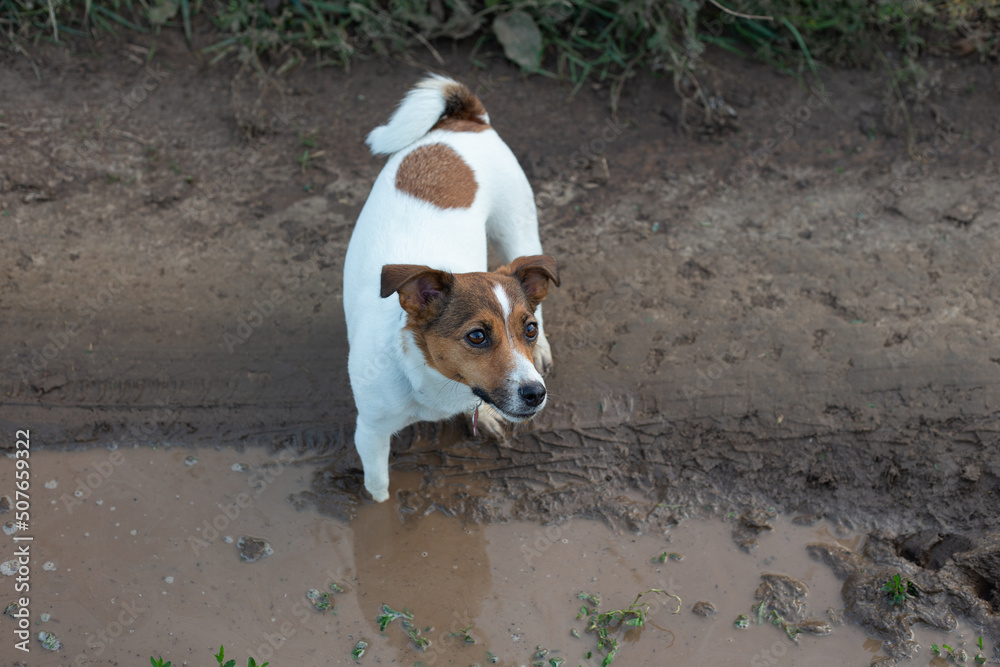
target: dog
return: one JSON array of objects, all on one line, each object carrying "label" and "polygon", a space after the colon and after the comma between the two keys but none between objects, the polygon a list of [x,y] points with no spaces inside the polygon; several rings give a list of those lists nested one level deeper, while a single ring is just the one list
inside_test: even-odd
[{"label": "dog", "polygon": [[[515,156],[491,126],[482,102],[465,86],[449,78],[431,74],[408,92],[387,124],[372,131],[365,141],[375,155],[391,156],[375,182],[352,233],[345,260],[343,296],[349,343],[348,371],[358,413],[354,442],[363,464],[365,487],[377,503],[388,499],[390,439],[394,433],[418,421],[441,421],[464,413],[472,419],[474,435],[479,428],[502,434],[504,422],[520,423],[532,419],[548,401],[542,374],[552,369],[551,349],[544,332],[541,304],[551,284],[560,285],[556,260],[542,252],[533,191]],[[505,265],[487,272],[488,243]]]}]

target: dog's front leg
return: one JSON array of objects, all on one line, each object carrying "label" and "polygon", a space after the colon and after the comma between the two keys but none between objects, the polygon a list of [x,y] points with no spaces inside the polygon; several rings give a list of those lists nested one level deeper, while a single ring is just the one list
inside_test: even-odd
[{"label": "dog's front leg", "polygon": [[542,313],[542,305],[538,304],[535,314],[538,323],[539,331],[538,337],[535,345],[532,351],[533,362],[536,369],[539,373],[546,374],[551,370],[553,365],[551,347],[545,335]]},{"label": "dog's front leg", "polygon": [[365,487],[376,502],[383,502],[389,498],[389,461],[391,434],[370,426],[359,417],[355,434],[355,445],[363,464],[364,478]]}]

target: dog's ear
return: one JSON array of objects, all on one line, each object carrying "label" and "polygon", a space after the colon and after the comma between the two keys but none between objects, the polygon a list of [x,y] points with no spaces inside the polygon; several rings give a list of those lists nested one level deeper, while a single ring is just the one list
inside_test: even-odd
[{"label": "dog's ear", "polygon": [[398,291],[401,306],[409,315],[418,316],[426,314],[431,307],[437,312],[436,306],[441,305],[450,293],[455,277],[450,273],[419,265],[386,265],[382,267],[380,296],[385,299]]},{"label": "dog's ear", "polygon": [[545,299],[548,291],[548,284],[551,280],[556,286],[560,285],[556,260],[552,255],[535,255],[533,256],[524,256],[517,258],[507,265],[498,269],[497,272],[514,277],[520,282],[532,309]]}]

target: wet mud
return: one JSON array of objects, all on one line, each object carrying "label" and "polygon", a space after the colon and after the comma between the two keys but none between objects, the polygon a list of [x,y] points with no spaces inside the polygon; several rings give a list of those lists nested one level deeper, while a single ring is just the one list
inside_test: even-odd
[{"label": "wet mud", "polygon": [[[741,663],[786,639],[781,660],[802,666],[815,655],[855,664],[926,657],[931,643],[971,648],[981,634],[990,659],[997,637],[996,535],[1000,532],[999,352],[998,124],[988,113],[1000,93],[995,68],[963,60],[928,60],[929,95],[911,101],[909,130],[896,121],[883,73],[830,71],[821,93],[752,63],[711,56],[705,79],[738,113],[733,128],[720,132],[687,115],[669,82],[645,75],[630,80],[613,115],[606,85],[585,86],[578,94],[542,77],[523,77],[495,57],[483,71],[469,68],[467,44],[445,52],[447,71],[474,86],[537,191],[543,246],[559,259],[562,284],[546,301],[546,323],[555,358],[549,406],[537,422],[502,443],[470,437],[464,424],[418,425],[393,441],[391,502],[375,507],[364,498],[352,436],[354,409],[347,379],[341,270],[350,230],[381,163],[366,153],[362,136],[391,110],[421,70],[409,64],[362,63],[349,73],[304,68],[264,87],[234,68],[205,66],[176,35],[165,32],[148,64],[125,46],[96,58],[38,47],[39,74],[20,56],[0,55],[0,446],[12,457],[18,429],[32,433],[37,548],[59,569],[35,571],[64,648],[46,664],[148,659],[147,652],[196,663],[224,642],[261,657],[272,642],[276,665],[347,659],[360,639],[381,659],[418,660],[398,618],[383,636],[371,629],[380,604],[407,606],[455,665],[485,660],[484,646],[512,664],[528,664],[538,643],[572,661],[594,637],[569,635],[589,573],[608,604],[625,607],[669,566],[685,571],[682,612],[675,617],[660,598],[649,626],[622,637],[634,665],[709,656]],[[774,542],[822,526],[835,535],[825,548],[796,536],[796,566],[770,568]],[[686,530],[720,531],[711,545],[686,536],[685,560],[650,564],[665,538]],[[922,593],[887,607],[882,581],[897,573]],[[330,596],[336,614],[317,612],[305,593],[342,579],[347,592]],[[762,605],[788,622],[735,630],[732,620]],[[476,621],[481,643],[451,647],[453,638],[456,614]],[[240,460],[259,472],[270,462],[282,472],[256,496]],[[71,515],[58,500],[79,476],[90,495]],[[225,533],[210,522],[234,502],[248,525]],[[755,565],[728,589],[723,556]],[[256,562],[240,562],[236,540],[262,538],[274,552],[245,541]],[[0,463],[1,495],[12,495],[13,457]],[[203,552],[190,551],[201,531],[216,532]],[[123,628],[114,643],[96,638],[114,622]],[[833,632],[789,635],[788,624]],[[716,614],[691,614],[695,602],[712,603]],[[124,628],[124,603],[143,620]]]},{"label": "wet mud", "polygon": [[[752,555],[732,541],[732,519],[694,519],[644,535],[611,528],[604,522],[578,518],[547,526],[534,521],[468,522],[433,507],[415,512],[401,501],[360,505],[350,524],[324,515],[313,507],[297,508],[291,497],[309,484],[312,463],[289,456],[275,457],[258,450],[135,447],[37,454],[36,466],[47,479],[34,501],[41,509],[31,528],[34,552],[51,563],[32,572],[32,614],[51,616],[33,630],[55,633],[64,646],[59,652],[44,652],[35,639],[28,665],[105,664],[147,661],[149,652],[179,664],[203,664],[222,642],[229,655],[281,664],[352,664],[351,653],[360,640],[368,644],[363,663],[486,664],[488,650],[503,665],[528,664],[540,647],[569,662],[597,666],[603,658],[580,610],[608,612],[628,607],[639,593],[650,590],[643,628],[614,632],[622,664],[659,664],[709,659],[718,664],[745,664],[749,656],[765,664],[772,658],[808,665],[861,663],[877,648],[843,608],[838,571],[808,556],[810,551],[851,552],[863,545],[862,535],[827,522],[803,527],[779,516]],[[384,605],[412,616],[412,626],[431,643],[421,651],[398,620],[379,631],[376,619]],[[403,473],[392,478],[394,499],[420,494],[420,474]],[[238,543],[243,535],[253,535],[272,546],[270,555],[251,563]],[[792,635],[754,608],[766,589],[766,598],[801,634]],[[815,633],[808,619],[819,616],[827,630]],[[741,613],[751,619],[746,630],[733,626]],[[4,470],[0,482],[9,486],[13,476]],[[698,612],[711,604],[714,614]]]}]

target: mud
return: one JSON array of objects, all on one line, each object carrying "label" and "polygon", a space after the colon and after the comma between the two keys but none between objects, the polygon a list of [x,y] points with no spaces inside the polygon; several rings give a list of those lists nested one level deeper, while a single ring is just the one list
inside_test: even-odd
[{"label": "mud", "polygon": [[[762,581],[795,580],[804,617],[841,608],[840,583],[831,569],[808,558],[805,544],[819,543],[834,549],[858,548],[862,536],[825,522],[804,528],[779,517],[753,556],[745,553],[731,539],[732,522],[720,519],[686,521],[665,531],[642,535],[609,529],[605,523],[580,518],[548,526],[536,522],[466,523],[437,510],[407,513],[396,501],[361,506],[350,525],[321,514],[314,508],[297,509],[288,497],[309,484],[310,461],[253,450],[141,447],[38,452],[35,465],[47,483],[34,496],[37,518],[30,528],[37,560],[51,559],[52,567],[31,570],[33,616],[52,615],[34,630],[55,633],[65,647],[57,653],[43,652],[35,640],[28,665],[140,663],[151,653],[179,664],[205,664],[224,642],[229,656],[296,665],[351,664],[350,654],[359,640],[370,644],[362,663],[486,664],[486,650],[498,657],[501,665],[527,665],[539,645],[575,664],[598,665],[595,637],[579,617],[580,593],[601,597],[601,611],[626,608],[640,592],[657,588],[681,599],[651,594],[646,626],[620,635],[621,647],[615,664],[681,664],[709,659],[715,664],[745,664],[751,655],[766,665],[773,656],[797,665],[830,665],[830,655],[840,656],[845,664],[859,664],[871,655],[862,629],[838,621],[828,637],[800,635],[794,640],[766,620],[743,631],[732,627],[737,615],[750,613]],[[412,614],[414,625],[432,644],[419,651],[397,621],[379,633],[375,620],[383,605]],[[260,537],[273,546],[273,554],[256,562],[243,561],[238,541],[243,533]],[[394,497],[407,497],[420,489],[420,474],[403,473],[392,478]],[[331,609],[318,611],[309,592],[325,593]],[[707,600],[717,611],[709,618],[695,612]],[[13,473],[3,470],[0,483],[11,486]],[[194,452],[199,463],[187,466],[184,459]],[[9,630],[13,619],[3,617],[0,626]],[[14,653],[5,646],[5,665]]]},{"label": "mud", "polygon": [[[687,115],[670,84],[638,76],[626,86],[618,116],[610,115],[606,85],[585,86],[576,96],[552,80],[522,77],[496,57],[481,71],[469,70],[467,44],[451,51],[445,69],[477,89],[496,127],[519,157],[538,196],[543,244],[560,262],[562,285],[547,301],[546,322],[555,357],[550,406],[531,429],[501,443],[470,438],[462,424],[421,425],[394,442],[392,477],[409,480],[387,506],[371,507],[360,494],[360,464],[352,448],[353,407],[346,375],[346,336],[340,300],[342,260],[347,237],[381,163],[367,155],[362,138],[420,74],[413,65],[363,63],[349,73],[305,68],[261,87],[243,71],[205,65],[172,33],[164,33],[149,64],[134,55],[149,44],[106,45],[100,57],[38,47],[39,79],[26,60],[6,53],[0,75],[0,426],[8,449],[18,429],[31,429],[33,448],[49,469],[82,469],[74,456],[198,445],[198,463],[165,476],[180,489],[184,474],[198,475],[212,447],[234,447],[249,461],[295,459],[295,480],[268,504],[313,518],[266,537],[250,527],[238,534],[267,538],[276,553],[244,567],[301,575],[286,591],[322,589],[321,570],[281,559],[282,547],[304,539],[352,552],[369,582],[392,580],[375,555],[393,559],[399,515],[455,537],[451,565],[471,574],[448,579],[472,617],[515,623],[517,598],[475,582],[486,558],[481,532],[572,525],[573,542],[595,536],[575,527],[597,519],[622,542],[726,517],[726,533],[759,559],[781,515],[803,526],[829,524],[893,547],[890,562],[854,544],[853,556],[912,575],[929,572],[950,592],[899,622],[874,620],[878,580],[856,578],[857,560],[827,558],[846,581],[847,619],[870,633],[879,657],[911,655],[907,629],[936,626],[946,610],[994,643],[997,575],[992,547],[1000,527],[998,435],[998,177],[995,67],[962,60],[928,60],[929,96],[911,103],[908,138],[881,72],[827,72],[822,94],[751,63],[714,55],[705,77],[737,114],[736,128],[720,132]],[[196,612],[146,626],[143,645],[197,659],[225,637],[263,637],[268,597],[251,597],[247,608],[229,607],[210,641]],[[117,578],[100,586],[62,581],[48,591],[74,590],[64,644],[84,637],[95,600],[124,600],[149,573],[151,554],[102,546]],[[314,625],[345,657],[370,624],[377,590],[359,587],[353,626]],[[204,571],[204,589],[223,601],[222,581],[271,593],[274,580],[233,579],[235,564]],[[184,499],[164,496],[137,531],[183,509]],[[603,590],[605,599],[628,605],[640,582],[624,579]],[[720,612],[709,621],[728,624],[751,603],[709,598]],[[215,500],[215,470],[183,494],[195,503]],[[45,524],[48,553],[72,553],[55,524]],[[507,591],[532,591],[523,572],[510,570]],[[354,546],[358,521],[376,540]],[[674,631],[676,647],[694,645],[686,630]],[[563,618],[541,605],[530,619]],[[409,585],[407,598],[427,593],[415,577]],[[832,622],[811,601],[809,618]],[[135,475],[149,485],[155,473],[137,467]],[[409,640],[388,632],[398,651]],[[309,664],[308,652],[284,660]]]}]

